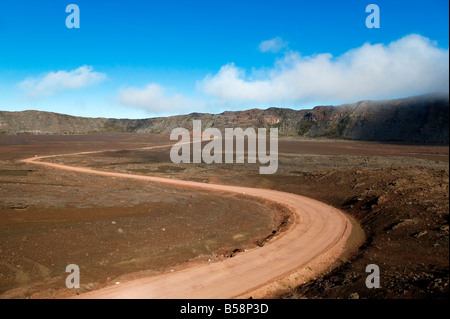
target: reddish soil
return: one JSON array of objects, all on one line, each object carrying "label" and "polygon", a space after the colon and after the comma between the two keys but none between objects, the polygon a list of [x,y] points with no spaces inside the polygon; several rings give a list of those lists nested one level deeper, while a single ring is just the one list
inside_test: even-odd
[{"label": "reddish soil", "polygon": [[[366,241],[355,255],[342,257],[342,263],[333,272],[305,285],[287,289],[274,297],[298,298],[448,298],[448,260],[449,168],[449,146],[417,145],[406,145],[385,143],[326,140],[307,140],[295,138],[284,138],[279,141],[279,168],[275,175],[258,175],[259,164],[172,164],[167,153],[162,150],[101,153],[82,165],[121,172],[154,175],[195,181],[273,189],[311,197],[338,208],[352,216],[361,224],[366,234]],[[365,266],[374,263],[379,265],[381,274],[381,289],[368,289],[365,285]],[[81,158],[70,157],[63,159],[65,163],[74,164],[80,162]]]},{"label": "reddish soil", "polygon": [[269,205],[264,201],[225,193],[213,195],[209,192],[140,181],[135,181],[62,171],[21,163],[19,159],[32,154],[47,154],[70,151],[105,149],[121,146],[131,148],[153,145],[168,141],[150,136],[136,136],[136,142],[129,143],[131,135],[108,135],[95,136],[95,140],[86,136],[2,136],[0,182],[0,291],[1,298],[45,298],[58,296],[67,292],[65,285],[65,267],[72,262],[79,265],[83,276],[81,288],[72,294],[86,292],[132,277],[145,277],[179,267],[189,261],[216,260],[262,243],[276,231],[280,231],[287,214],[281,206]]},{"label": "reddish soil", "polygon": [[[150,191],[139,185],[135,187],[121,181],[66,172],[56,172],[19,163],[17,159],[38,155],[70,153],[80,151],[108,149],[120,149],[125,151],[98,153],[95,157],[73,156],[51,160],[71,165],[85,166],[108,171],[149,175],[229,185],[267,188],[311,197],[340,209],[354,217],[362,226],[366,234],[365,243],[353,254],[342,257],[333,270],[302,285],[289,284],[270,296],[285,298],[448,298],[448,242],[449,150],[447,146],[406,145],[364,142],[296,139],[292,138],[280,139],[280,162],[278,172],[273,175],[258,175],[259,164],[171,164],[167,150],[126,151],[155,144],[167,144],[168,137],[158,136],[156,141],[149,136],[125,134],[97,134],[82,136],[2,136],[0,142],[0,197],[4,211],[19,212],[36,208],[54,206],[61,212],[72,206],[76,209],[94,209],[107,198],[114,198],[109,207],[120,215],[120,208],[147,204],[142,196]],[[168,212],[174,209],[185,209],[187,205],[177,204],[187,190],[146,184],[156,195],[161,188],[166,195],[161,202]],[[381,289],[368,289],[365,285],[365,266],[372,263],[379,265],[381,273]],[[19,252],[22,243],[30,243],[26,239],[22,242],[17,238],[9,243]],[[132,206],[120,201],[131,195],[139,197]],[[7,230],[27,222],[29,215],[21,222],[8,221]],[[83,287],[83,292],[100,287],[101,282],[93,282],[93,286]],[[263,202],[258,209],[268,209],[267,216],[276,216]],[[33,213],[33,218],[43,219],[52,225],[52,220]],[[243,214],[256,207],[250,204]],[[166,199],[172,197],[175,202],[167,204]],[[2,274],[12,270],[7,267]],[[29,273],[39,273],[35,269]],[[75,196],[80,191],[81,197]]]}]

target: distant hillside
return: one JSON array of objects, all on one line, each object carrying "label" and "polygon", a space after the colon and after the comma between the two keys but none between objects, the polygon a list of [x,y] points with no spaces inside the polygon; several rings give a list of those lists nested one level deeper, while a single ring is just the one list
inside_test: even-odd
[{"label": "distant hillside", "polygon": [[77,117],[54,113],[35,111],[11,112],[0,111],[0,133],[5,134],[81,134],[97,132],[163,133],[168,135],[173,128],[180,127],[191,129],[193,119],[201,119],[203,128],[214,127],[221,129],[228,127],[267,127],[278,127],[280,135],[314,137],[324,137],[376,141],[391,141],[421,143],[430,143],[449,144],[449,95],[425,95],[393,100],[379,101],[366,101],[338,106],[318,106],[308,110],[294,110],[282,108],[270,108],[266,110],[255,109],[217,114],[195,113],[184,115],[136,120],[124,119],[90,118]]}]

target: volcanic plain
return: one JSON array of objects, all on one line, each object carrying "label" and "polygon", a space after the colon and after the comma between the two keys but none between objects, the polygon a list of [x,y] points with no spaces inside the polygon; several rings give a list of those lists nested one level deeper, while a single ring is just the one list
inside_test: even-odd
[{"label": "volcanic plain", "polygon": [[[259,164],[173,164],[169,155],[170,147],[145,150],[139,148],[171,144],[168,136],[118,133],[98,133],[81,135],[0,135],[0,298],[54,298],[86,292],[132,279],[175,270],[196,262],[212,262],[231,257],[249,248],[262,245],[288,226],[289,212],[282,206],[249,197],[226,193],[220,194],[153,183],[62,171],[19,162],[28,157],[94,151],[98,153],[49,157],[45,161],[108,171],[181,179],[200,182],[272,189],[307,196],[335,207],[353,217],[362,227],[364,234],[359,247],[342,256],[328,272],[315,275],[305,284],[288,286],[266,297],[277,298],[445,298],[448,294],[449,146],[417,145],[287,137],[279,139],[279,166],[276,175],[259,175]],[[68,292],[65,286],[65,266],[74,263],[80,266],[83,285],[76,291]],[[369,290],[365,285],[367,264],[377,264],[380,268],[381,288]]]}]

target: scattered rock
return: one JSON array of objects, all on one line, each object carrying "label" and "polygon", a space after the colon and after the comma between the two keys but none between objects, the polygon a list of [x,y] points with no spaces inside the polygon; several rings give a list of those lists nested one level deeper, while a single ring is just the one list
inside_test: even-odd
[{"label": "scattered rock", "polygon": [[359,299],[360,297],[358,293],[356,292],[352,293],[349,295],[350,300],[351,299]]},{"label": "scattered rock", "polygon": [[427,231],[425,230],[423,231],[421,231],[412,235],[414,236],[412,237],[419,238],[427,234]]}]

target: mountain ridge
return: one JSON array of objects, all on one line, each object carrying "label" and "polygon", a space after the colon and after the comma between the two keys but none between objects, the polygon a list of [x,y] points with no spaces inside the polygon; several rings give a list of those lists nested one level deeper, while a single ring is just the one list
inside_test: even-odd
[{"label": "mountain ridge", "polygon": [[0,111],[0,134],[84,134],[96,132],[119,132],[169,134],[176,126],[192,130],[192,120],[202,120],[202,128],[215,127],[222,130],[227,127],[255,128],[262,127],[269,128],[274,127],[278,128],[280,136],[288,136],[319,137],[358,140],[444,144],[449,144],[449,94],[426,94],[411,97],[389,100],[367,100],[336,106],[316,106],[311,109],[293,110],[294,109],[272,107],[265,110],[257,108],[241,111],[226,111],[219,114],[205,113],[193,113],[182,115],[141,119],[93,118],[73,116],[64,114],[31,110],[16,112]]}]

